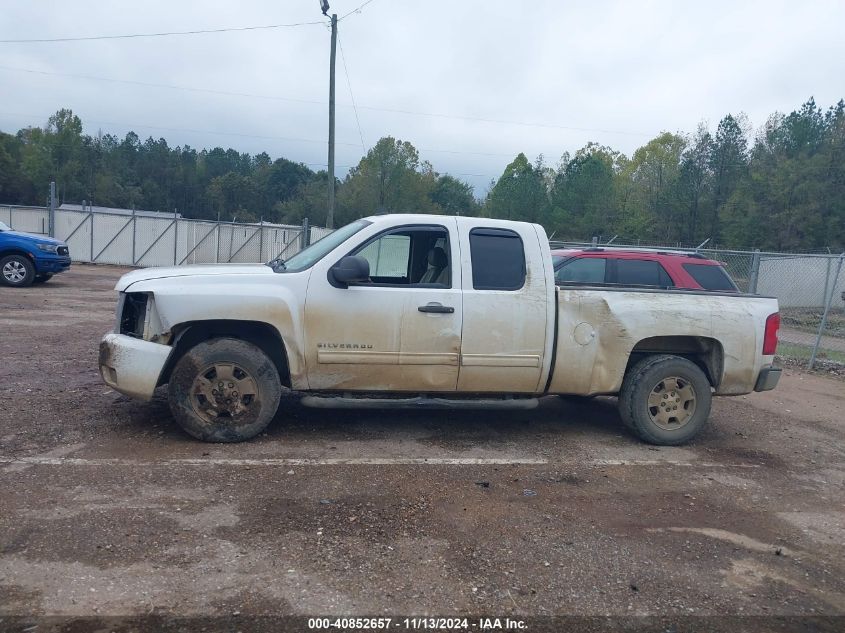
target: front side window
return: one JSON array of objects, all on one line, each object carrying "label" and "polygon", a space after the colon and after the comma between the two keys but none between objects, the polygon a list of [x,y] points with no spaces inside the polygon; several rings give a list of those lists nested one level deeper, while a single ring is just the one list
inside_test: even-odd
[{"label": "front side window", "polygon": [[556,283],[585,284],[601,284],[605,283],[606,264],[607,260],[604,258],[590,257],[585,258],[571,259],[558,268],[555,274]]},{"label": "front side window", "polygon": [[351,254],[365,258],[370,264],[370,285],[451,288],[450,250],[447,230],[443,227],[402,227],[376,237],[363,245]]},{"label": "front side window", "polygon": [[372,223],[369,221],[361,219],[346,225],[336,230],[302,250],[287,260],[280,266],[274,267],[274,271],[281,272],[299,272],[312,266],[330,252],[353,235]]},{"label": "front side window", "polygon": [[526,263],[523,243],[518,234],[511,230],[478,228],[471,230],[469,237],[472,265],[473,288],[477,290],[517,290],[522,288],[525,282],[526,270]]}]

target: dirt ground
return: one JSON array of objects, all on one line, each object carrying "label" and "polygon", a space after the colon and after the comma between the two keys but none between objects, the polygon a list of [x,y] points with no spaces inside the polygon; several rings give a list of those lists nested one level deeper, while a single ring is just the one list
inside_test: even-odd
[{"label": "dirt ground", "polygon": [[114,322],[114,282],[125,269],[78,265],[44,285],[0,292],[0,629],[22,627],[35,616],[133,617],[333,615],[646,616],[845,616],[845,383],[788,369],[777,391],[715,401],[710,425],[691,446],[651,448],[624,431],[610,397],[580,404],[546,397],[537,411],[514,413],[442,412],[336,412],[304,409],[291,398],[264,436],[242,445],[209,445],[192,440],[174,425],[163,397],[141,404],[111,391],[101,381],[96,367],[99,338]]}]

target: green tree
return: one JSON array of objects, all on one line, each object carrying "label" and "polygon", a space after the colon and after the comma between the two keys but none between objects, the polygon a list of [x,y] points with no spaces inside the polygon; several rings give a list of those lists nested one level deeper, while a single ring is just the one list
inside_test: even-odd
[{"label": "green tree", "polygon": [[681,240],[687,233],[686,218],[681,209],[679,190],[679,182],[681,158],[686,147],[686,140],[680,135],[664,132],[644,146],[636,150],[630,162],[625,168],[632,185],[621,220],[622,233],[644,239],[673,242]]},{"label": "green tree", "polygon": [[748,161],[747,139],[740,123],[740,119],[728,114],[720,121],[711,147],[710,160],[710,167],[713,173],[713,203],[709,234],[716,240],[719,236],[719,215],[723,206],[728,200],[747,173]]},{"label": "green tree", "polygon": [[700,124],[691,142],[687,147],[682,156],[680,168],[679,196],[684,205],[687,229],[684,238],[690,242],[696,242],[702,237],[699,224],[702,214],[706,212],[707,205],[711,203],[712,196],[713,174],[710,163],[713,141],[712,137],[705,124]]},{"label": "green tree", "polygon": [[442,213],[450,215],[473,216],[478,214],[478,204],[474,198],[472,186],[467,183],[447,174],[441,175],[437,174],[434,186],[429,195],[432,202],[437,205]]},{"label": "green tree", "polygon": [[551,192],[552,215],[556,236],[579,239],[588,239],[593,236],[608,235],[615,230],[619,205],[618,196],[617,175],[624,167],[626,159],[622,154],[608,147],[590,142],[564,164],[556,175]]},{"label": "green tree", "polygon": [[542,169],[535,169],[528,160],[524,153],[520,153],[506,168],[491,190],[486,201],[487,214],[491,217],[534,222],[543,222],[548,219],[549,203]]},{"label": "green tree", "polygon": [[344,222],[376,212],[413,213],[425,213],[434,212],[438,209],[429,197],[435,186],[435,177],[430,164],[420,161],[418,152],[410,142],[384,137],[361,160],[357,166],[351,169],[338,195],[338,219]]}]

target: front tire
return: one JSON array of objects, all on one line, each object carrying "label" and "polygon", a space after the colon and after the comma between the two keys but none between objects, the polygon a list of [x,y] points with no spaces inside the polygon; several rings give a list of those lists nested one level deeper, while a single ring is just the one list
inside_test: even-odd
[{"label": "front tire", "polygon": [[696,365],[687,359],[670,355],[649,356],[629,369],[625,376],[619,398],[619,410],[624,424],[645,442],[657,445],[678,445],[688,442],[700,432],[709,417],[712,401],[711,386],[704,372]]},{"label": "front tire", "polygon": [[53,274],[40,274],[35,276],[34,283],[44,283],[48,281],[52,278]]},{"label": "front tire", "polygon": [[8,286],[17,287],[26,287],[31,285],[35,279],[36,273],[33,263],[25,255],[13,254],[0,259],[0,283]]},{"label": "front tire", "polygon": [[279,406],[282,388],[276,366],[263,350],[249,342],[232,338],[216,338],[200,343],[185,353],[175,365],[168,386],[168,400],[173,416],[182,429],[195,438],[206,442],[239,442],[253,438],[264,430],[273,418]]}]

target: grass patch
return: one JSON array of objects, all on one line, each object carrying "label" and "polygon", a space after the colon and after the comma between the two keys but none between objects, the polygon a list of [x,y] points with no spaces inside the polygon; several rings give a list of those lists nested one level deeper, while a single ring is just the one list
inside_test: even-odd
[{"label": "grass patch", "polygon": [[[782,325],[807,333],[817,333],[824,309],[792,308],[781,308],[781,319]],[[845,338],[845,310],[832,307],[828,314],[824,335]]]},{"label": "grass patch", "polygon": [[[812,347],[791,343],[779,342],[777,350],[777,356],[781,357],[805,360],[810,358],[812,351]],[[845,352],[824,349],[820,348],[817,353],[817,358],[845,364]]]}]

